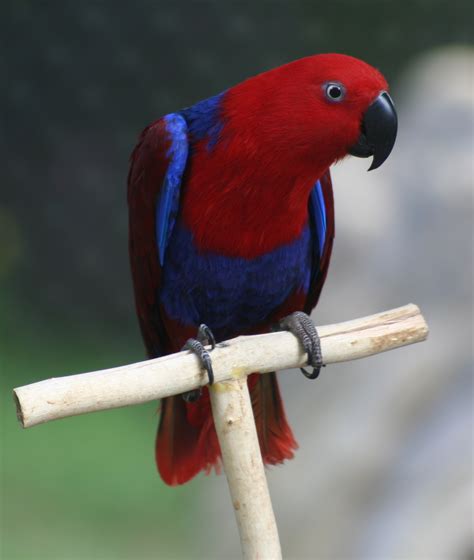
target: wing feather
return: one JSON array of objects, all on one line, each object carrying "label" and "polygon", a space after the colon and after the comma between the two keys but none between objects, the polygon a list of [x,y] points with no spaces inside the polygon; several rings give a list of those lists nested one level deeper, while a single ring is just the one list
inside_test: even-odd
[{"label": "wing feather", "polygon": [[306,300],[304,311],[309,314],[316,305],[325,281],[330,261],[335,233],[334,204],[332,185],[329,169],[316,184],[311,194],[308,208],[309,212],[315,251],[311,273],[309,290]]},{"label": "wing feather", "polygon": [[150,357],[156,357],[170,350],[158,297],[165,252],[178,213],[181,182],[185,170],[188,154],[187,128],[185,120],[179,114],[170,114],[153,123],[143,131],[131,156],[131,164],[128,181],[129,229],[129,251],[137,312],[143,337]]}]

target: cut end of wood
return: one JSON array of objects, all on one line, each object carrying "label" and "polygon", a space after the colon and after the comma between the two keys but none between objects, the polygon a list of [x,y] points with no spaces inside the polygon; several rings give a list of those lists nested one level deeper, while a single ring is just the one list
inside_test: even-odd
[{"label": "cut end of wood", "polygon": [[16,406],[16,410],[17,418],[23,428],[27,427],[25,425],[24,416],[20,400],[16,390],[13,390],[13,398]]},{"label": "cut end of wood", "polygon": [[420,342],[425,340],[428,338],[429,332],[429,328],[427,323],[419,307],[415,304],[411,304],[415,310],[416,310],[420,326]]},{"label": "cut end of wood", "polygon": [[[193,390],[203,385],[203,373],[197,359],[188,353],[180,352],[176,354],[111,369],[46,380],[14,389],[14,396],[18,419],[24,429],[64,417],[141,403]],[[324,364],[358,359],[425,340],[428,335],[428,327],[418,306],[413,303],[398,308],[336,324],[318,326]],[[249,336],[243,336],[218,344],[212,355],[215,382],[210,394],[225,394],[233,387],[233,382],[254,372],[264,373],[302,367],[307,364],[307,357],[297,339],[288,331]]]}]

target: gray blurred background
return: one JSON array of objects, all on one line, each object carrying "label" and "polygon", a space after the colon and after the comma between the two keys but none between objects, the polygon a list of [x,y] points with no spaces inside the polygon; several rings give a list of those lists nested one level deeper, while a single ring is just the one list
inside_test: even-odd
[{"label": "gray blurred background", "polygon": [[346,52],[379,67],[390,81],[400,120],[400,133],[394,152],[381,169],[367,175],[367,161],[349,159],[334,168],[337,232],[333,263],[314,319],[321,324],[357,317],[413,301],[421,306],[431,327],[429,342],[358,362],[328,367],[314,384],[293,373],[280,376],[288,414],[301,448],[293,461],[268,472],[285,558],[328,560],[472,560],[472,229],[474,64],[472,3],[464,0],[444,1],[223,2],[185,1],[167,2],[2,0],[0,7],[1,126],[0,240],[2,417],[1,558],[42,560],[190,558],[238,558],[238,537],[224,476],[199,477],[184,487],[168,488],[158,479],[153,462],[156,404],[74,418],[22,432],[16,423],[11,388],[48,377],[141,360],[144,354],[135,318],[128,266],[125,186],[129,154],[141,129],[155,118],[218,92],[248,76],[299,57],[318,52]]}]

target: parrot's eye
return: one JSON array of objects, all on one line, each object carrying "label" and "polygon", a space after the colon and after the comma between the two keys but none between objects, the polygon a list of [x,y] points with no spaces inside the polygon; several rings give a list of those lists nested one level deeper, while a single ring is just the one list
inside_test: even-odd
[{"label": "parrot's eye", "polygon": [[327,99],[332,102],[337,102],[342,101],[345,95],[345,89],[343,85],[339,83],[326,83],[324,87],[325,94]]}]

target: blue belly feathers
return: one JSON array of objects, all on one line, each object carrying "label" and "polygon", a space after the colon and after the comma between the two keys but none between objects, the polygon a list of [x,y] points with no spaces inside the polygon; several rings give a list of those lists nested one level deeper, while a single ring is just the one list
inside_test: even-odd
[{"label": "blue belly feathers", "polygon": [[311,270],[311,261],[313,252],[309,226],[305,227],[300,237],[294,241],[257,258],[249,259],[230,257],[209,253],[199,253],[194,245],[191,233],[178,221],[171,237],[162,279],[160,295],[161,301],[168,315],[172,318],[186,325],[198,325],[204,321],[220,340],[264,323],[271,313],[281,305],[293,292],[301,290],[307,293]]}]

